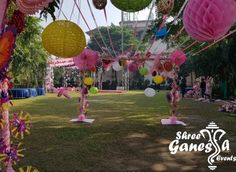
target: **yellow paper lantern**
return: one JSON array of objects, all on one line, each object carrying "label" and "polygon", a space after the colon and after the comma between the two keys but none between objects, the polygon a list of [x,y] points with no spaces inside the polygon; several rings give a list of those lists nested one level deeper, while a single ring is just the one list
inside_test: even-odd
[{"label": "yellow paper lantern", "polygon": [[89,86],[93,84],[93,78],[89,77],[85,77],[87,78],[84,78],[84,83],[85,85],[89,85]]},{"label": "yellow paper lantern", "polygon": [[154,77],[153,80],[156,84],[161,84],[164,80],[162,76],[158,75]]},{"label": "yellow paper lantern", "polygon": [[57,20],[48,25],[44,30],[42,34],[42,42],[45,49],[50,53],[56,56],[64,58],[68,58],[79,55],[84,49],[86,45],[86,40],[85,35],[81,28],[76,24],[70,21],[64,20]]}]

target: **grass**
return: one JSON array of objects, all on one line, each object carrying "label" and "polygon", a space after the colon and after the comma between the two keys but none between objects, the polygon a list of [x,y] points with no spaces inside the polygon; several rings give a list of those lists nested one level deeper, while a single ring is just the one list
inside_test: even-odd
[{"label": "grass", "polygon": [[[89,171],[93,172],[98,171],[167,171],[169,172],[174,171],[178,172],[183,171],[208,171],[207,154],[196,152],[180,152],[175,155],[170,154],[168,148],[169,144],[175,137],[177,131],[187,131],[191,133],[197,132],[207,126],[209,122],[214,121],[223,129],[227,132],[225,137],[230,140],[231,154],[236,154],[236,118],[228,116],[227,114],[218,112],[216,105],[205,103],[196,102],[191,100],[182,100],[179,110],[179,118],[187,123],[188,127],[176,126],[161,126],[160,119],[169,117],[169,106],[165,99],[165,92],[161,92],[152,98],[145,97],[142,92],[132,92],[125,94],[100,94],[89,97],[90,102],[89,117],[96,119],[94,124],[73,124],[68,121],[77,116],[78,104],[78,94],[73,92],[72,99],[57,98],[55,94],[47,94],[47,96],[33,98],[22,100],[13,100],[14,106],[10,111],[17,112],[21,110],[28,112],[32,115],[33,125],[30,136],[27,136],[23,142],[26,149],[25,153],[25,157],[17,166],[31,165],[36,167],[43,172],[72,172]],[[218,171],[229,171],[236,168],[236,163],[227,162],[218,165]]]}]

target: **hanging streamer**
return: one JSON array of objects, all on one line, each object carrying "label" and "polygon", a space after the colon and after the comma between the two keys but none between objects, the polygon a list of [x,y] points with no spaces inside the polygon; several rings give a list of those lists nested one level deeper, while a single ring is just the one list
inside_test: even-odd
[{"label": "hanging streamer", "polygon": [[92,10],[91,5],[89,1],[90,0],[87,0],[87,3],[91,14],[94,22],[99,34],[104,45],[108,51],[111,56],[113,56],[108,47],[103,38],[102,34],[98,25],[96,19]]},{"label": "hanging streamer", "polygon": [[236,29],[231,31],[230,32],[221,38],[216,41],[215,41],[211,44],[200,50],[193,54],[193,56],[197,55],[202,52],[206,50],[214,45],[228,37],[236,32]]},{"label": "hanging streamer", "polygon": [[[77,2],[75,1],[77,0],[74,0],[76,6],[79,11],[80,14],[86,25],[90,32],[92,32],[91,28],[89,27],[88,23],[85,18]],[[94,39],[96,43],[103,53],[105,53],[103,49],[96,38],[95,37],[94,35]]]}]

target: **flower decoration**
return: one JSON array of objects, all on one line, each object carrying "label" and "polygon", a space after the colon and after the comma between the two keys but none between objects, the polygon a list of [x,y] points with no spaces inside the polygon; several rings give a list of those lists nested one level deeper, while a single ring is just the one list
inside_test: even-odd
[{"label": "flower decoration", "polygon": [[25,16],[21,11],[17,10],[15,11],[14,12],[14,13],[11,19],[8,23],[9,26],[14,26],[17,30],[18,35],[19,33],[23,32],[23,31],[25,27]]},{"label": "flower decoration", "polygon": [[2,37],[0,39],[0,70],[2,70],[9,62],[11,58],[11,53],[14,46],[15,41],[15,37],[13,32],[12,31],[8,31],[4,33],[3,33]]},{"label": "flower decoration", "polygon": [[93,0],[94,7],[99,10],[105,9],[105,8],[107,4],[107,0]]},{"label": "flower decoration", "polygon": [[2,152],[4,153],[0,153],[0,161],[2,161],[6,163],[11,163],[15,165],[16,165],[16,164],[20,159],[24,157],[24,154],[23,156],[22,152],[24,149],[22,147],[22,143],[20,143],[16,145],[11,145],[11,147],[8,151],[8,149],[6,149]]},{"label": "flower decoration", "polygon": [[30,119],[30,115],[27,113],[20,112],[19,114],[15,114],[13,115],[13,119],[14,120],[10,121],[10,123],[12,127],[12,131],[11,129],[12,135],[16,138],[18,138],[23,139],[25,134],[30,134],[30,128],[32,125],[32,123]]}]

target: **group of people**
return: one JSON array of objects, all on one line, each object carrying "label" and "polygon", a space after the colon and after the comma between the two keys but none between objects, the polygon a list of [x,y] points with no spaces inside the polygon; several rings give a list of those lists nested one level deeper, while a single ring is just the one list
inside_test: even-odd
[{"label": "group of people", "polygon": [[[193,87],[193,90],[188,91],[187,94],[192,97],[197,98],[202,98],[211,100],[212,98],[212,92],[213,82],[213,78],[211,77],[204,77],[206,78],[201,78],[201,81],[197,80],[196,79],[195,83]],[[181,77],[180,82],[180,86],[182,97],[183,98],[184,98],[186,91],[186,79],[183,77]]]}]

